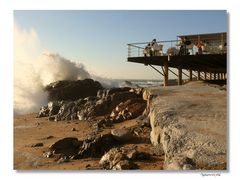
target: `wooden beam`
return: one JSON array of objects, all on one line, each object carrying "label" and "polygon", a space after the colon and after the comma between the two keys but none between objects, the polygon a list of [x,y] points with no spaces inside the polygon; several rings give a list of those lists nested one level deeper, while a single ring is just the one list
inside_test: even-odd
[{"label": "wooden beam", "polygon": [[164,76],[164,71],[163,73],[156,68],[150,64],[148,65],[151,67],[163,76]]},{"label": "wooden beam", "polygon": [[182,85],[182,68],[178,68],[178,85]]},{"label": "wooden beam", "polygon": [[198,74],[197,79],[197,80],[201,80],[200,71],[197,71]]},{"label": "wooden beam", "polygon": [[216,80],[216,73],[214,73],[214,80]]},{"label": "wooden beam", "polygon": [[179,76],[173,71],[169,68],[168,69],[169,71],[173,73],[177,78]]},{"label": "wooden beam", "polygon": [[207,80],[207,72],[204,72],[204,79]]},{"label": "wooden beam", "polygon": [[187,75],[182,69],[182,74],[183,74],[187,77],[189,77],[189,75]]},{"label": "wooden beam", "polygon": [[164,86],[168,86],[168,60],[165,60],[164,63]]}]

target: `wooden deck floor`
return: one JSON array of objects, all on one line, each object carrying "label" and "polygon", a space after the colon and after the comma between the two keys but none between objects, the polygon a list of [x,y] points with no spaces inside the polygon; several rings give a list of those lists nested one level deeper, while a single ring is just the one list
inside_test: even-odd
[{"label": "wooden deck floor", "polygon": [[205,55],[196,55],[176,56],[170,56],[169,60],[168,60],[168,56],[162,56],[142,57],[128,57],[128,62],[141,63],[146,65],[151,64],[151,65],[164,66],[164,62],[168,62],[168,67],[175,68],[187,69],[187,70],[191,69],[195,71],[209,72],[218,73],[226,73],[227,69],[227,55],[225,54],[209,54]]}]

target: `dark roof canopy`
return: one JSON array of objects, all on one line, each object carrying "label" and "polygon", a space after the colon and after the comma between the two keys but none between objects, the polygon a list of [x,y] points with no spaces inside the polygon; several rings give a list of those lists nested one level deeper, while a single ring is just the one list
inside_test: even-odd
[{"label": "dark roof canopy", "polygon": [[214,33],[202,34],[186,35],[181,35],[177,37],[180,38],[186,37],[191,41],[197,41],[200,40],[198,41],[202,40],[200,41],[207,40],[219,40],[219,41],[223,40],[225,43],[227,38],[227,33],[225,32],[222,32],[218,33]]}]

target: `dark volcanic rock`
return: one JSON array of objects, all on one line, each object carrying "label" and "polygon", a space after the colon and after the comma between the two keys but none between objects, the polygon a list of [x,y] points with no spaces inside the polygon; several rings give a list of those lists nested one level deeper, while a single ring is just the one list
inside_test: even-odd
[{"label": "dark volcanic rock", "polygon": [[102,87],[100,83],[91,79],[84,79],[86,80],[68,81],[58,81],[50,84],[45,87],[45,89],[48,93],[49,97],[48,95],[49,100],[53,101],[68,100],[76,100],[80,98],[84,98],[90,96],[96,96],[98,90],[102,89]]},{"label": "dark volcanic rock", "polygon": [[55,121],[66,120],[72,120],[77,119],[77,114],[78,108],[75,103],[74,101],[69,101],[71,102],[67,102],[63,103],[63,104],[60,108],[58,114],[56,116]]},{"label": "dark volcanic rock", "polygon": [[[109,117],[111,113],[110,120],[108,117],[104,123],[104,121],[97,123],[101,126],[105,124],[109,125],[112,123],[116,123],[120,122],[124,120],[132,119],[142,114],[146,106],[146,101],[142,99],[142,90],[140,89],[122,88],[102,89],[101,90],[99,86],[99,90],[95,92],[95,95],[77,99],[78,100],[58,101],[50,101],[47,106],[43,106],[40,111],[38,117],[47,117],[48,115],[50,121],[72,120],[76,119],[83,120],[92,120],[96,117],[101,116]],[[50,92],[57,92],[57,94],[61,94],[62,92],[71,94],[68,90],[64,89],[66,82],[60,81],[49,85]],[[81,90],[77,93],[81,94]]]},{"label": "dark volcanic rock", "polygon": [[123,102],[129,99],[137,98],[138,96],[136,93],[127,91],[122,91],[124,92],[113,93],[111,96],[111,100],[114,104],[112,105],[115,106],[117,105],[121,102]]},{"label": "dark volcanic rock", "polygon": [[80,141],[76,138],[72,137],[69,137],[59,140],[50,146],[48,151],[43,154],[44,157],[49,157],[47,158],[53,157],[56,155],[60,155],[60,157],[65,157],[69,159],[78,159],[92,157],[100,157],[107,151],[113,147],[120,144],[113,138],[114,137],[110,134],[99,135],[93,134],[86,139],[82,141]]},{"label": "dark volcanic rock", "polygon": [[83,143],[79,150],[78,155],[75,156],[74,159],[77,159],[91,157],[100,157],[107,151],[113,147],[113,146],[118,145],[118,144],[113,137],[112,134],[105,134],[103,135],[94,135],[91,137],[83,141]]},{"label": "dark volcanic rock", "polygon": [[57,102],[53,102],[51,100],[48,104],[49,114],[49,116],[52,116],[57,114],[58,113],[61,106],[61,103]]},{"label": "dark volcanic rock", "polygon": [[67,138],[62,139],[56,142],[49,147],[50,152],[52,152],[52,154],[61,154],[65,156],[72,156],[77,154],[79,150],[79,148],[82,144],[83,143],[76,138],[71,137],[67,137]]}]

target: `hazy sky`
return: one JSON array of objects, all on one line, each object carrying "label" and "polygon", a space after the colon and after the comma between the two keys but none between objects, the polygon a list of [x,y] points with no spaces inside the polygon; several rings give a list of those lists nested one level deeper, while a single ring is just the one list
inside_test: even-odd
[{"label": "hazy sky", "polygon": [[160,75],[147,66],[140,64],[131,63],[127,62],[127,43],[136,42],[146,42],[151,41],[154,37],[158,40],[175,40],[177,35],[202,33],[223,32],[227,31],[227,17],[226,11],[14,11],[14,17],[15,23],[21,28],[28,30],[32,28],[36,31],[41,43],[39,51],[46,49],[53,53],[57,53],[66,58],[83,63],[87,69],[96,74],[104,77],[130,79],[161,79]]}]

